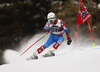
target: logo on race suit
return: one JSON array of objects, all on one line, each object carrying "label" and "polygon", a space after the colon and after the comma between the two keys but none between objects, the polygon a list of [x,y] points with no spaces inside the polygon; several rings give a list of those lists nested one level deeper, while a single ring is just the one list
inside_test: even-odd
[{"label": "logo on race suit", "polygon": [[55,26],[50,27],[57,31],[62,31],[62,29],[60,28],[61,27]]}]

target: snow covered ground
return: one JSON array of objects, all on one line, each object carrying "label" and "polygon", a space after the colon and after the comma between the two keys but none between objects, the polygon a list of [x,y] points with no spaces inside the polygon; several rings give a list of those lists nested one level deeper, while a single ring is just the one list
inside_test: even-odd
[{"label": "snow covered ground", "polygon": [[56,56],[52,57],[42,58],[42,57],[37,60],[33,60],[27,61],[23,60],[23,63],[22,61],[14,63],[7,64],[0,66],[0,72],[100,72],[100,47],[96,48],[91,48],[83,50],[84,49],[80,50],[76,50],[70,51],[68,53],[68,51],[61,53],[56,54]]},{"label": "snow covered ground", "polygon": [[[1,65],[0,68],[0,72],[100,72],[100,46],[98,46],[94,48],[93,47],[83,48],[76,46],[79,48],[72,49],[72,46],[65,45],[67,44],[65,43],[64,42],[56,52],[55,50],[56,56],[52,57],[48,57],[44,58],[41,56],[48,51],[51,47],[47,49],[42,53],[39,55],[39,59],[37,60],[33,60],[27,61],[26,58],[27,57],[31,55],[37,48],[38,47],[42,45],[46,40],[45,40],[41,40],[40,43],[39,43],[24,54],[21,57],[20,55],[23,51],[27,49],[32,43],[35,43],[32,41],[35,41],[39,39],[39,38],[36,34],[36,38],[35,36],[32,38],[27,42],[27,40],[24,40],[21,45],[19,51],[17,50],[18,51],[10,50],[6,50],[4,53],[4,59],[6,63],[9,63],[7,64]],[[48,36],[46,36],[46,38],[47,40]],[[42,34],[43,35],[38,35],[40,36],[44,35]]]}]

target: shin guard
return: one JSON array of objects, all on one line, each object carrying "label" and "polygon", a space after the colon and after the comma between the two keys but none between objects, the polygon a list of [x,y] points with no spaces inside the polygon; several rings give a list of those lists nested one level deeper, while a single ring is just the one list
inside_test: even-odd
[{"label": "shin guard", "polygon": [[42,46],[41,47],[37,49],[37,52],[40,54],[45,48]]},{"label": "shin guard", "polygon": [[54,50],[55,49],[56,49],[60,46],[62,42],[61,41],[59,41],[57,42],[53,45]]}]

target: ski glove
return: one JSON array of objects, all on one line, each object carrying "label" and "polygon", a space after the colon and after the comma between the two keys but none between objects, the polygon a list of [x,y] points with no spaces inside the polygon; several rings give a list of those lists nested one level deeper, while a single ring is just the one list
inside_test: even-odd
[{"label": "ski glove", "polygon": [[53,28],[50,28],[45,31],[49,32],[50,30],[51,33],[55,31],[54,30]]},{"label": "ski glove", "polygon": [[44,26],[43,30],[47,32],[49,32],[50,30],[51,33],[54,32],[54,28],[45,28]]},{"label": "ski glove", "polygon": [[51,33],[54,32],[54,28],[50,28],[50,31]]},{"label": "ski glove", "polygon": [[70,37],[68,40],[67,38],[67,44],[70,45],[72,41]]}]

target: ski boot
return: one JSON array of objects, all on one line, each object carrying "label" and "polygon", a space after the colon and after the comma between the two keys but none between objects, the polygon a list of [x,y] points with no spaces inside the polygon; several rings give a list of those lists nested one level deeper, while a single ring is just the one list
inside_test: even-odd
[{"label": "ski boot", "polygon": [[34,54],[28,58],[27,59],[27,60],[38,59],[38,55],[37,57],[38,53],[37,51],[35,52],[34,53]]},{"label": "ski boot", "polygon": [[55,56],[55,53],[52,52],[56,50],[53,48],[51,50],[44,55],[43,54],[44,57]]},{"label": "ski boot", "polygon": [[38,56],[29,56],[31,57],[27,58],[27,60],[38,59]]}]

